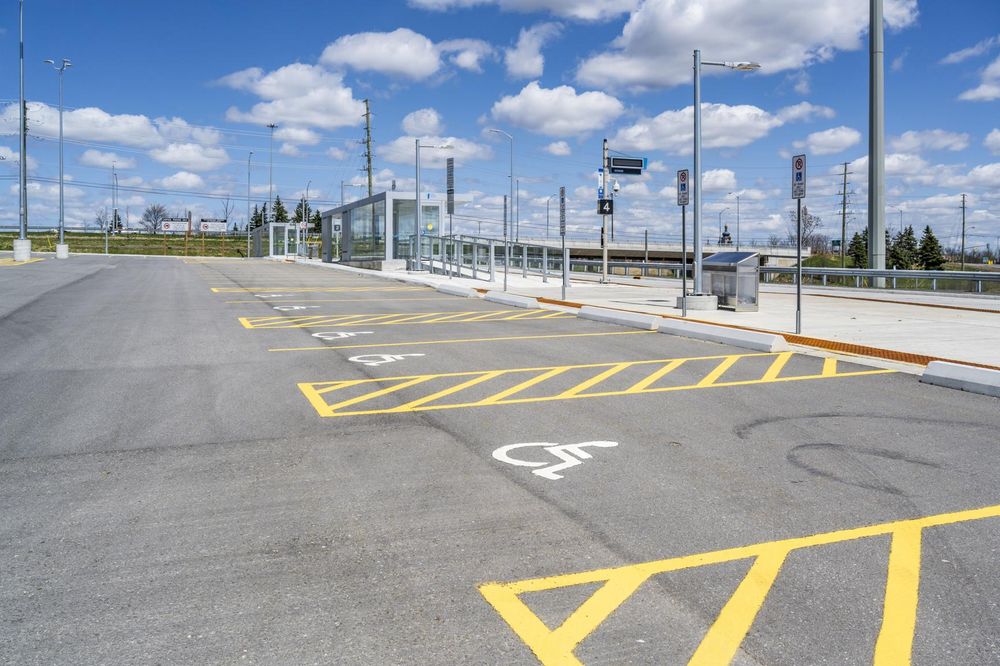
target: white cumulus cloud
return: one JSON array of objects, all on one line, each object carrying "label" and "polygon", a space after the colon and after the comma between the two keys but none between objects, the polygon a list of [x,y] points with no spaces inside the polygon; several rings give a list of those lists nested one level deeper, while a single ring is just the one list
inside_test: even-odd
[{"label": "white cumulus cloud", "polygon": [[[796,0],[712,0],[646,0],[630,17],[610,51],[593,56],[582,63],[577,74],[578,81],[590,85],[616,85],[638,88],[653,88],[690,84],[693,49],[701,49],[705,60],[745,59],[761,63],[763,72],[772,73],[800,69],[813,63],[828,61],[839,51],[860,50],[867,29],[869,4],[867,0],[814,0],[806,4]],[[884,14],[887,24],[893,28],[907,27],[917,20],[917,0],[886,0]],[[705,66],[703,76],[719,75],[725,70],[719,67]]]},{"label": "white cumulus cloud", "polygon": [[555,156],[569,156],[572,152],[570,145],[565,141],[557,141],[547,145],[544,149],[547,152]]},{"label": "white cumulus cloud", "polygon": [[820,155],[836,154],[859,143],[862,137],[860,131],[844,126],[840,126],[817,132],[810,133],[804,141],[797,141],[792,144],[796,149],[806,149],[809,154]]},{"label": "white cumulus cloud", "polygon": [[561,25],[557,23],[542,23],[520,31],[516,45],[506,50],[504,60],[509,76],[516,78],[537,78],[542,75],[544,67],[544,58],[541,52],[542,47],[550,40],[558,37],[561,31]]},{"label": "white cumulus cloud", "polygon": [[402,127],[403,131],[412,136],[428,135],[437,135],[443,133],[443,123],[440,115],[434,108],[423,108],[412,112],[405,116],[402,122]]},{"label": "white cumulus cloud", "polygon": [[[454,137],[430,136],[420,136],[422,146],[451,146],[451,149],[438,149],[423,147],[421,151],[421,168],[441,168],[445,166],[446,159],[450,157],[459,165],[475,160],[488,160],[493,158],[493,150],[487,145],[481,144],[465,139]],[[413,165],[415,161],[415,136],[402,136],[381,147],[380,154],[387,161],[399,164]]]},{"label": "white cumulus cloud", "polygon": [[482,61],[494,58],[494,49],[490,44],[482,40],[474,39],[456,39],[441,42],[437,44],[437,48],[440,53],[446,55],[451,63],[462,69],[477,73],[482,71]]},{"label": "white cumulus cloud", "polygon": [[981,84],[975,88],[965,91],[959,95],[959,100],[970,101],[991,101],[1000,99],[1000,56],[999,56],[981,72]]},{"label": "white cumulus cloud", "polygon": [[535,81],[528,84],[516,95],[503,97],[492,106],[491,115],[497,122],[509,123],[537,133],[558,137],[575,135],[604,127],[623,113],[625,107],[618,99],[602,92],[592,91],[579,94],[571,86],[561,86],[551,89],[543,88]]},{"label": "white cumulus cloud", "polygon": [[639,4],[639,0],[409,0],[410,5],[424,9],[440,11],[486,5],[497,5],[501,10],[521,12],[548,12],[561,17],[584,21],[595,21],[606,20],[634,10]]},{"label": "white cumulus cloud", "polygon": [[205,185],[204,181],[199,175],[185,171],[180,171],[170,176],[163,178],[160,182],[163,188],[183,190],[196,190],[203,189]]},{"label": "white cumulus cloud", "polygon": [[88,149],[81,154],[79,158],[80,165],[111,169],[113,165],[118,169],[131,169],[136,167],[136,159],[123,157],[113,152],[104,152],[93,149]]},{"label": "white cumulus cloud", "polygon": [[893,138],[890,142],[893,151],[904,153],[920,153],[926,150],[937,150],[960,151],[968,147],[969,143],[969,135],[965,133],[959,133],[951,132],[940,129],[918,131],[907,131],[898,137]]},{"label": "white cumulus cloud", "polygon": [[229,162],[229,156],[223,148],[211,146],[204,146],[192,143],[174,143],[161,148],[154,149],[149,152],[150,157],[159,162],[191,171],[205,171],[217,168]]},{"label": "white cumulus cloud", "polygon": [[399,28],[391,32],[369,32],[344,35],[326,47],[321,55],[320,63],[334,67],[347,66],[360,71],[371,71],[418,80],[427,78],[437,72],[441,64],[438,50],[430,39],[407,28]]},{"label": "white cumulus cloud", "polygon": [[994,128],[987,136],[984,141],[984,145],[994,154],[1000,155],[1000,129]]}]

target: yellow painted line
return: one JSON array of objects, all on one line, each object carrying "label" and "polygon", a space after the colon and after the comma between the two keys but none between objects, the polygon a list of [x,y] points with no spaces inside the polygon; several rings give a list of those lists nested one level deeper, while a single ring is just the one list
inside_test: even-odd
[{"label": "yellow painted line", "polygon": [[720,362],[716,368],[700,381],[697,385],[699,387],[708,387],[712,385],[729,369],[741,358],[737,356],[730,356]]},{"label": "yellow painted line", "polygon": [[837,372],[837,359],[833,358],[824,358],[824,364],[822,372],[823,376],[834,376]]},{"label": "yellow painted line", "polygon": [[322,390],[314,391],[316,396],[310,396],[307,392],[307,396],[315,408],[317,405],[317,401],[325,408],[338,409],[363,401],[373,399],[429,380],[433,378],[424,376],[412,379],[408,381],[351,399],[343,401],[331,406],[327,406],[325,401],[321,398]]},{"label": "yellow painted line", "polygon": [[346,303],[360,302],[371,303],[409,301],[434,301],[447,300],[453,297],[445,296],[437,297],[394,298],[386,298],[344,299],[264,299],[242,300],[228,300],[223,302],[227,304],[246,304],[277,303],[337,303],[341,302]]},{"label": "yellow painted line", "polygon": [[577,396],[587,389],[600,383],[614,375],[633,365],[630,363],[620,363],[586,380],[559,394],[560,398]]},{"label": "yellow painted line", "polygon": [[689,662],[689,666],[713,666],[730,663],[735,656],[774,583],[789,552],[787,548],[772,546],[758,556],[743,580],[723,608],[715,621],[708,631]]},{"label": "yellow painted line", "polygon": [[[543,316],[538,314],[544,312],[540,310],[532,311],[533,317],[524,319],[524,311],[496,310],[495,311],[441,312],[377,314],[270,316],[238,317],[244,328],[259,329],[309,328],[343,325],[348,322],[352,325],[398,325],[406,323],[422,324],[446,323],[451,324],[490,321],[507,321],[514,317],[520,316],[522,321],[549,318],[549,313]],[[436,317],[448,317],[448,321],[436,322]],[[568,313],[552,313],[564,317],[573,317]]]},{"label": "yellow painted line", "polygon": [[875,648],[873,666],[890,666],[898,664],[910,664],[913,638],[915,631],[918,600],[921,557],[921,526],[911,526],[894,531],[890,551],[883,614],[883,621]]},{"label": "yellow painted line", "polygon": [[287,287],[278,287],[269,285],[265,287],[211,287],[212,293],[235,293],[258,292],[317,293],[350,292],[393,291],[406,291],[429,290],[424,287]]},{"label": "yellow painted line", "polygon": [[494,404],[524,390],[567,371],[567,367],[559,367],[548,371],[488,397],[476,403],[480,405],[489,405]]},{"label": "yellow painted line", "polygon": [[626,393],[639,393],[645,390],[659,379],[668,374],[684,363],[686,359],[674,359],[659,369],[655,371],[626,390]]},{"label": "yellow painted line", "polygon": [[[777,379],[780,373],[792,356],[792,352],[782,352],[772,363],[772,364],[765,373],[762,379],[766,381],[771,381]],[[825,364],[824,366],[824,376],[825,374]]]},{"label": "yellow painted line", "polygon": [[[886,535],[892,535],[882,624],[874,651],[874,666],[910,665],[919,593],[921,530],[966,522],[1000,517],[1000,504],[980,508],[879,524],[610,568],[510,582],[490,582],[479,586],[479,592],[544,665],[581,664],[573,650],[590,635],[646,581],[658,574],[754,558],[752,566],[721,611],[692,656],[689,664],[727,664],[731,661],[752,625],[786,558],[792,551]],[[603,584],[558,626],[551,630],[519,597],[528,592],[534,593],[594,583]]]},{"label": "yellow painted line", "polygon": [[428,345],[489,342],[586,337],[594,337],[647,334],[655,334],[655,331],[643,331],[622,331],[587,333],[511,336],[479,338],[445,339],[439,340],[356,344],[348,345],[302,347],[292,348],[272,348],[267,350],[271,352],[327,351],[341,349],[419,346]]},{"label": "yellow painted line", "polygon": [[[490,379],[504,375],[546,373],[546,378],[533,377],[526,380],[531,387],[564,371],[595,368],[603,371],[568,390],[546,395],[524,398],[492,396],[484,400],[430,405],[431,400],[421,398],[418,404],[409,403],[403,407],[341,411],[343,407],[360,403],[385,394],[384,389],[355,397],[348,402],[330,405],[312,402],[321,417],[357,416],[412,411],[423,411],[520,404],[575,399],[661,393],[665,392],[755,385],[759,384],[888,374],[895,371],[884,369],[873,369],[839,373],[832,376],[818,374],[732,381],[705,380],[719,375],[743,358],[775,357],[777,353],[751,353],[739,355],[725,355],[680,359],[663,359],[659,360],[508,369],[420,375],[361,380],[355,386],[373,383],[423,381],[446,378],[490,376]],[[716,359],[721,361],[708,377],[692,384],[662,387],[643,386],[638,390],[633,386],[627,389],[585,392],[626,368],[657,364],[670,364],[687,361]],[[318,391],[329,387],[330,382],[305,382],[297,385],[306,396],[318,396]],[[435,398],[460,392],[455,389]]]},{"label": "yellow painted line", "polygon": [[32,258],[25,261],[16,261],[12,258],[0,258],[0,267],[16,267],[28,264],[44,261],[44,258]]},{"label": "yellow painted line", "polygon": [[470,387],[495,378],[504,373],[501,371],[494,371],[485,373],[454,386],[444,389],[429,395],[388,410],[388,412],[400,412],[413,411],[415,408],[432,401],[463,390]]}]

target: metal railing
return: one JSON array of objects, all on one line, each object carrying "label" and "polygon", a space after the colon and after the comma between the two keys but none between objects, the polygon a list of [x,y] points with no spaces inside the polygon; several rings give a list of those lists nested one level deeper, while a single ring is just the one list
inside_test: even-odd
[{"label": "metal railing", "polygon": [[[524,276],[541,276],[544,281],[562,274],[563,257],[557,248],[529,243],[508,241],[508,253],[504,252],[503,240],[473,236],[440,237],[423,235],[419,264],[423,269],[451,276],[496,281],[498,272],[506,268],[509,274]],[[993,292],[1000,293],[1000,272],[944,271],[802,267],[803,284],[860,288],[962,291],[980,293]],[[646,262],[623,260],[608,261],[609,277],[645,277],[681,279],[682,262]],[[795,283],[796,267],[760,266],[762,283]],[[578,276],[593,275],[600,276],[602,272],[601,259],[569,259],[569,273]],[[411,238],[411,257],[417,257],[412,251],[414,242]],[[411,268],[418,264],[414,258]]]}]

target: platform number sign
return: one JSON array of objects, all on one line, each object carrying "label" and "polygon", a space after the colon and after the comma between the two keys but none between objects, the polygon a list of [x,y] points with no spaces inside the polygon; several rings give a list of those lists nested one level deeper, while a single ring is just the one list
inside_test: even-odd
[{"label": "platform number sign", "polygon": [[677,205],[681,206],[685,206],[689,204],[689,171],[686,169],[677,171]]},{"label": "platform number sign", "polygon": [[598,200],[598,214],[603,215],[612,215],[614,211],[613,210],[613,200],[608,198],[603,198]]},{"label": "platform number sign", "polygon": [[793,157],[792,164],[793,168],[792,179],[792,199],[804,199],[806,195],[806,155],[798,155]]},{"label": "platform number sign", "polygon": [[560,187],[559,196],[560,203],[559,206],[559,215],[560,235],[565,237],[566,233],[566,210],[565,187]]}]

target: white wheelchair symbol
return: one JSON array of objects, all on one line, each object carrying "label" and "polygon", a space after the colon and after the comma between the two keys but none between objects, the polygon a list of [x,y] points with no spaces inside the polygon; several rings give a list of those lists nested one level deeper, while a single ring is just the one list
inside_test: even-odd
[{"label": "white wheelchair symbol", "polygon": [[354,337],[360,335],[366,335],[374,333],[370,331],[358,331],[354,332],[348,331],[331,331],[329,332],[320,332],[312,334],[312,336],[323,340],[333,340]]},{"label": "white wheelchair symbol", "polygon": [[421,357],[425,354],[413,353],[415,354],[400,354],[396,355],[390,354],[372,354],[350,357],[349,361],[360,363],[366,366],[372,367],[401,360],[408,357]]},{"label": "white wheelchair symbol", "polygon": [[[591,459],[592,455],[583,448],[588,447],[598,447],[605,448],[618,446],[618,442],[608,441],[590,441],[577,444],[562,445],[545,442],[513,444],[501,447],[493,451],[492,457],[498,461],[517,466],[536,467],[532,472],[544,478],[555,480],[563,478],[558,472],[577,465],[582,464],[583,460]],[[510,457],[507,453],[517,449],[529,447],[538,447],[559,459],[560,463],[529,461]]]}]

